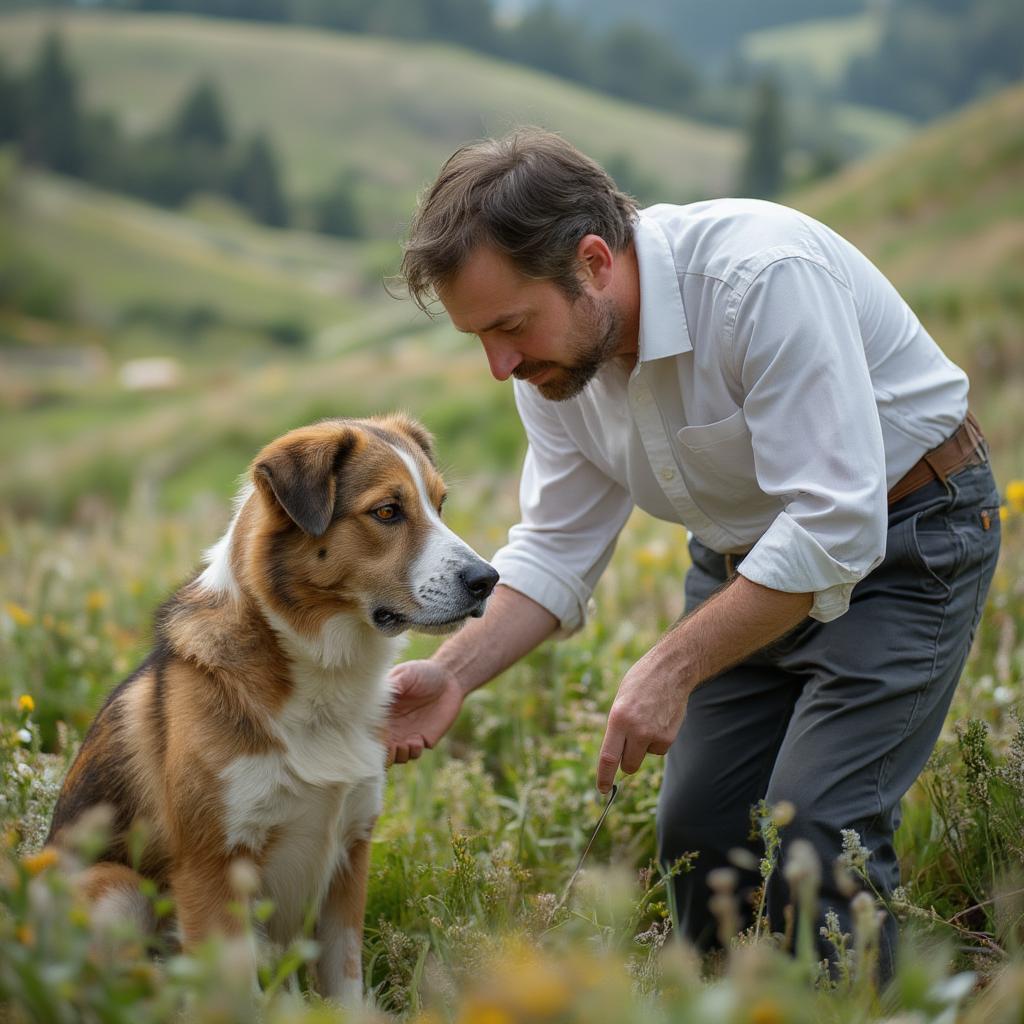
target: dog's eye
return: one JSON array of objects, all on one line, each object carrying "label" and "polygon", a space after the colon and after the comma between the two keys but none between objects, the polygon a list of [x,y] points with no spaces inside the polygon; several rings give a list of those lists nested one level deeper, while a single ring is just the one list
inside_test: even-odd
[{"label": "dog's eye", "polygon": [[401,518],[401,512],[400,507],[396,504],[387,504],[374,508],[371,512],[372,516],[381,522],[394,522]]}]

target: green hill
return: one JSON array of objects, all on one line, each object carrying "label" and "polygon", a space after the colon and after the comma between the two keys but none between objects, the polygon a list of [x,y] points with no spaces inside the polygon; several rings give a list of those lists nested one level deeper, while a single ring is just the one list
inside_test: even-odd
[{"label": "green hill", "polygon": [[1024,474],[1024,452],[1018,440],[1024,435],[1024,190],[1024,86],[1015,86],[929,127],[899,148],[851,167],[816,187],[787,197],[785,201],[828,223],[867,253],[896,284],[949,355],[967,369],[972,379],[972,405],[988,409],[986,428],[1009,474]]},{"label": "green hill", "polygon": [[655,179],[669,196],[680,200],[729,192],[742,142],[736,133],[686,121],[603,96],[547,75],[448,46],[324,32],[300,28],[165,15],[124,15],[96,12],[29,12],[0,18],[0,55],[13,69],[26,66],[46,29],[59,27],[82,79],[88,108],[114,110],[126,131],[141,134],[163,124],[189,87],[202,75],[215,79],[225,98],[233,124],[243,132],[267,127],[285,157],[287,189],[295,196],[308,197],[332,181],[341,167],[353,169],[363,182],[361,199],[379,233],[391,235],[408,216],[416,194],[455,146],[481,135],[496,134],[520,123],[537,123],[559,131],[599,159],[615,163],[627,153],[639,179]]},{"label": "green hill", "polygon": [[[142,478],[176,505],[209,489],[224,497],[252,451],[271,434],[315,416],[401,406],[424,418],[439,435],[447,458],[463,473],[512,468],[521,443],[508,388],[489,381],[474,345],[441,322],[435,325],[383,292],[381,275],[396,264],[395,243],[337,243],[313,236],[260,229],[202,207],[191,216],[163,211],[49,176],[26,174],[11,185],[12,203],[0,222],[14,260],[29,257],[56,270],[75,287],[73,317],[63,325],[0,314],[0,410],[4,415],[0,457],[5,466],[0,498],[26,511],[68,512],[86,494],[99,493],[120,502]],[[897,283],[942,346],[972,374],[972,403],[981,416],[1005,478],[1024,475],[1024,330],[1024,195],[1024,87],[1009,91],[923,132],[906,146],[850,169],[828,182],[785,199],[825,221],[859,245]],[[149,395],[124,390],[116,376],[122,360],[134,355],[171,352],[182,362],[183,380],[177,388]],[[289,315],[301,317],[311,335],[305,347],[283,348],[267,338],[263,325]],[[87,370],[37,372],[76,348],[102,353]],[[201,332],[181,330],[176,312],[217,311]],[[150,313],[133,319],[133,307]]]}]

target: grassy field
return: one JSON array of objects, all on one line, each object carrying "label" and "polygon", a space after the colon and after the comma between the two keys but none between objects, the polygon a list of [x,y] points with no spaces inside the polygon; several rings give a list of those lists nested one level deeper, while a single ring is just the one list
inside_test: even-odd
[{"label": "grassy field", "polygon": [[[622,675],[680,612],[686,556],[681,530],[634,515],[597,593],[595,614],[585,632],[541,650],[471,699],[451,735],[436,752],[390,773],[386,812],[375,835],[365,961],[373,1015],[426,1021],[773,1022],[834,1021],[1019,1022],[1024,1004],[1024,741],[1019,714],[1024,698],[1024,270],[1024,231],[1018,193],[1024,159],[1024,92],[1017,89],[928,132],[909,147],[787,201],[821,217],[862,246],[912,299],[937,339],[972,374],[972,401],[989,435],[1005,496],[1003,553],[985,617],[935,757],[906,799],[898,841],[905,887],[885,909],[907,922],[908,944],[893,988],[878,995],[868,981],[876,906],[862,906],[842,979],[830,984],[809,960],[781,955],[774,941],[737,936],[727,958],[703,965],[669,942],[664,886],[652,865],[658,759],[627,780],[590,856],[584,881],[566,909],[556,905],[600,808],[592,782],[605,714]],[[212,945],[190,956],[125,949],[106,962],[87,943],[87,916],[70,898],[64,874],[38,852],[64,766],[105,694],[147,651],[151,613],[225,527],[235,479],[261,444],[287,427],[320,416],[403,406],[435,430],[451,487],[448,522],[485,555],[497,548],[515,515],[515,469],[523,447],[508,389],[491,382],[473,344],[368,288],[387,256],[375,249],[257,231],[201,208],[198,218],[160,213],[48,179],[8,180],[11,210],[0,229],[10,259],[31,255],[73,282],[72,312],[62,324],[3,309],[0,590],[0,1020],[165,1021],[186,1014],[213,1022],[254,1016],[231,950]],[[196,344],[146,320],[154,351],[171,342],[185,374],[179,387],[155,393],[125,392],[115,370],[137,345],[123,312],[140,296],[178,308],[212,303],[221,317]],[[264,974],[263,1021],[333,1022],[341,1017],[301,992],[309,942],[275,953]],[[78,345],[103,355],[93,377],[42,371],[27,355],[71,350]],[[281,349],[254,325],[298,309],[309,319],[311,337],[305,347]],[[416,638],[406,653],[423,656],[433,643]]]},{"label": "grassy field", "polygon": [[268,127],[284,158],[288,191],[304,198],[328,185],[342,167],[360,175],[362,205],[377,233],[392,236],[406,219],[417,193],[447,154],[464,141],[533,122],[561,132],[602,161],[628,153],[639,174],[659,181],[675,201],[700,195],[722,195],[731,188],[741,144],[737,133],[693,123],[609,98],[547,75],[452,47],[287,27],[161,15],[129,16],[91,12],[33,13],[0,18],[0,53],[13,69],[25,66],[46,29],[59,26],[84,83],[88,107],[116,112],[126,130],[142,134],[164,123],[190,86],[202,75],[214,79],[223,92],[232,123],[242,132]]}]

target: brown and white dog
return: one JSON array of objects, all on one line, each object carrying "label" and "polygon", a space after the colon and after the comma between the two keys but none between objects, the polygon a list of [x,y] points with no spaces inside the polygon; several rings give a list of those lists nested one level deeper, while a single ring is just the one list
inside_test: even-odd
[{"label": "brown and white dog", "polygon": [[[498,575],[440,520],[445,487],[434,463],[430,436],[403,415],[360,420],[330,420],[292,431],[267,446],[255,459],[229,529],[207,555],[207,567],[177,592],[157,613],[154,649],[139,669],[111,693],[83,742],[59,795],[48,840],[59,848],[83,813],[101,804],[111,809],[111,838],[100,860],[83,874],[83,890],[94,907],[94,921],[128,916],[147,927],[149,902],[139,891],[140,876],[151,879],[175,900],[179,934],[186,947],[213,932],[236,934],[242,925],[232,913],[232,864],[242,857],[256,867],[260,892],[276,905],[266,928],[270,939],[284,943],[300,932],[308,909],[314,907],[320,954],[316,974],[320,994],[349,1003],[361,999],[361,949],[371,830],[381,807],[385,759],[382,735],[389,696],[386,677],[405,629],[444,634],[482,611]],[[149,838],[133,870],[128,843],[133,826],[144,823]]]}]

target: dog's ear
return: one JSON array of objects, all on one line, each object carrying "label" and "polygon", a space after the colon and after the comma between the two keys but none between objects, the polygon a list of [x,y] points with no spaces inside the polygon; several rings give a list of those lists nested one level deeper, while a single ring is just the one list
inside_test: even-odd
[{"label": "dog's ear", "polygon": [[385,420],[386,426],[403,433],[421,449],[431,464],[436,467],[436,461],[433,437],[422,424],[403,413],[393,414]]},{"label": "dog's ear", "polygon": [[433,437],[422,425],[415,421],[410,420],[406,427],[407,431],[423,451],[432,466],[436,466],[436,461]]},{"label": "dog's ear", "polygon": [[354,444],[354,437],[350,432],[328,439],[310,439],[292,440],[266,450],[253,466],[253,478],[257,487],[278,503],[297,526],[310,536],[319,537],[325,533],[333,517],[339,471]]}]

